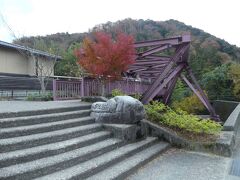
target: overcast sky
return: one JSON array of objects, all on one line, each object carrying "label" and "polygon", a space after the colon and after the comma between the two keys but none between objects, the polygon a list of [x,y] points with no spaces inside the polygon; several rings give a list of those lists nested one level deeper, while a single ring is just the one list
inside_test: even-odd
[{"label": "overcast sky", "polygon": [[[127,18],[138,19],[150,19],[158,21],[162,21],[170,19],[175,19],[184,23],[203,30],[240,47],[240,0],[0,0],[0,11],[6,21],[10,26],[18,37],[22,36],[41,35],[51,34],[59,32],[67,32],[71,33],[78,32],[85,32],[98,24],[105,23],[108,21],[115,21]],[[11,42],[12,37],[8,29],[0,17],[0,40]]]}]

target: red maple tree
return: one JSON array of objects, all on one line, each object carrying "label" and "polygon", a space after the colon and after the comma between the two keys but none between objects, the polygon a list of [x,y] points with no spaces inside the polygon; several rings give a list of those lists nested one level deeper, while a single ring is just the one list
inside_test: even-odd
[{"label": "red maple tree", "polygon": [[87,72],[103,81],[110,79],[115,80],[121,78],[121,74],[129,68],[127,67],[135,62],[135,54],[136,54],[134,46],[134,39],[131,35],[127,35],[122,33],[117,34],[116,40],[113,40],[111,36],[103,32],[96,32],[95,37],[96,41],[92,41],[91,39],[87,38],[84,39],[82,48],[75,51],[75,54],[78,60],[78,62]]}]

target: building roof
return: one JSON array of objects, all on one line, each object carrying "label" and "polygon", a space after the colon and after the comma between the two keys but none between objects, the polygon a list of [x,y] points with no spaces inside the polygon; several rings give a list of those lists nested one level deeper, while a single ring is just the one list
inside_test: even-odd
[{"label": "building roof", "polygon": [[61,56],[57,56],[46,52],[35,49],[34,49],[27,47],[16,44],[14,44],[6,42],[0,40],[0,47],[3,47],[16,50],[20,50],[21,51],[33,53],[35,55],[47,57],[53,59],[61,60],[62,58]]}]

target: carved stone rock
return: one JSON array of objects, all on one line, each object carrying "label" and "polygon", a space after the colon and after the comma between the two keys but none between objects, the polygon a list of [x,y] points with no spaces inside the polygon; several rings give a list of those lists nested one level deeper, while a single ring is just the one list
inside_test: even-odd
[{"label": "carved stone rock", "polygon": [[92,109],[91,116],[96,119],[96,122],[103,123],[125,124],[135,124],[137,123],[145,117],[145,113],[143,105],[140,101],[129,96],[117,96],[105,102],[97,102],[92,104],[91,111]]}]

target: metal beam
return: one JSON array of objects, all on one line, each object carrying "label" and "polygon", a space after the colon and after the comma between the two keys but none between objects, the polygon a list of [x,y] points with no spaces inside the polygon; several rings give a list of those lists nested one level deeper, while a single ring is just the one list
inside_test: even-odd
[{"label": "metal beam", "polygon": [[[185,76],[181,76],[182,78],[188,85],[197,95],[209,111],[212,117],[219,120],[219,119],[204,93],[198,84],[187,62],[189,54],[190,40],[190,35],[184,35],[166,39],[140,42],[135,43],[135,48],[148,47],[148,50],[145,51],[136,55],[136,63],[130,66],[128,71],[136,72],[141,78],[151,79],[152,83],[143,95],[142,101],[145,105],[157,95],[162,95],[164,103],[168,103],[178,78],[181,72],[185,69],[193,82],[193,85]],[[170,56],[159,55],[164,50],[171,47],[175,50],[175,54]]]},{"label": "metal beam", "polygon": [[200,100],[203,101],[204,101],[205,108],[206,106],[209,111],[211,116],[214,120],[220,121],[220,119],[218,115],[216,113],[214,109],[208,100],[208,99],[206,95],[202,89],[201,88],[193,74],[192,71],[189,66],[186,69],[195,86],[201,97]]},{"label": "metal beam", "polygon": [[166,39],[159,40],[155,40],[140,42],[136,42],[134,45],[135,49],[136,48],[151,46],[157,46],[167,44],[175,45],[179,44],[179,43],[182,38],[181,36],[179,36],[175,37]]},{"label": "metal beam", "polygon": [[197,96],[199,99],[210,112],[210,110],[208,106],[205,101],[201,95],[190,82],[184,75],[181,75],[181,78],[189,87]]},{"label": "metal beam", "polygon": [[155,53],[158,52],[168,49],[172,46],[171,45],[167,45],[169,44],[165,45],[154,48],[148,50],[140,53],[139,54],[140,57],[144,57]]},{"label": "metal beam", "polygon": [[165,66],[166,68],[167,64],[161,64],[163,65],[149,66],[134,66],[129,68],[129,70],[134,71],[142,69],[140,70],[144,71],[149,70],[154,70],[152,69],[157,70],[159,70],[157,69],[162,70]]},{"label": "metal beam", "polygon": [[152,87],[151,85],[149,89],[148,87],[148,89],[143,95],[142,102],[145,104],[151,100],[151,98],[150,97],[153,92],[156,88],[161,82],[165,77],[166,75],[172,68],[174,64],[174,63],[172,60],[169,64],[157,78],[152,85]]},{"label": "metal beam", "polygon": [[149,102],[151,100],[169,83],[170,79],[171,81],[174,77],[175,76],[182,71],[184,67],[184,64],[179,64],[181,65],[178,65],[176,69],[165,79],[163,81],[160,85],[159,83],[159,86],[155,88],[153,92],[150,94],[148,99],[144,102],[143,103],[145,104]]},{"label": "metal beam", "polygon": [[172,58],[169,56],[159,55],[155,55],[151,54],[153,55],[149,55],[146,57],[145,58],[149,59],[153,59],[158,58],[163,59],[166,60],[164,59],[168,60]]},{"label": "metal beam", "polygon": [[136,58],[137,63],[139,61],[146,61],[150,60],[155,61],[160,61],[158,60],[163,61],[168,61],[172,58],[170,57],[163,56],[159,56],[147,55],[149,56],[141,57],[140,56]]},{"label": "metal beam", "polygon": [[155,61],[151,60],[145,60],[143,61],[137,61],[132,65],[130,66],[143,65],[147,65],[150,64],[148,65],[162,64],[169,63],[169,61],[163,61],[159,60]]},{"label": "metal beam", "polygon": [[187,49],[189,45],[188,43],[187,45],[183,45],[179,47],[176,53],[172,58],[170,62],[159,76],[154,82],[143,95],[142,102],[145,104],[151,100],[152,99],[152,95],[157,86],[159,86],[159,84],[160,84],[162,80],[166,78],[166,76],[172,68],[176,62],[182,55]]},{"label": "metal beam", "polygon": [[135,72],[146,71],[156,69],[161,69],[162,71],[162,68],[166,66],[166,64],[162,64],[162,65],[153,66],[147,67],[149,66],[145,67],[143,66],[131,67],[127,70],[129,71],[133,71]]},{"label": "metal beam", "polygon": [[[147,71],[142,71],[138,73],[146,73],[144,74],[149,73],[161,73],[161,71],[159,70],[145,70]],[[162,70],[162,69],[161,68],[161,70]]]},{"label": "metal beam", "polygon": [[163,96],[163,102],[166,104],[168,104],[172,95],[174,88],[178,79],[179,74],[180,73],[176,74],[174,78],[170,81],[168,87]]}]

